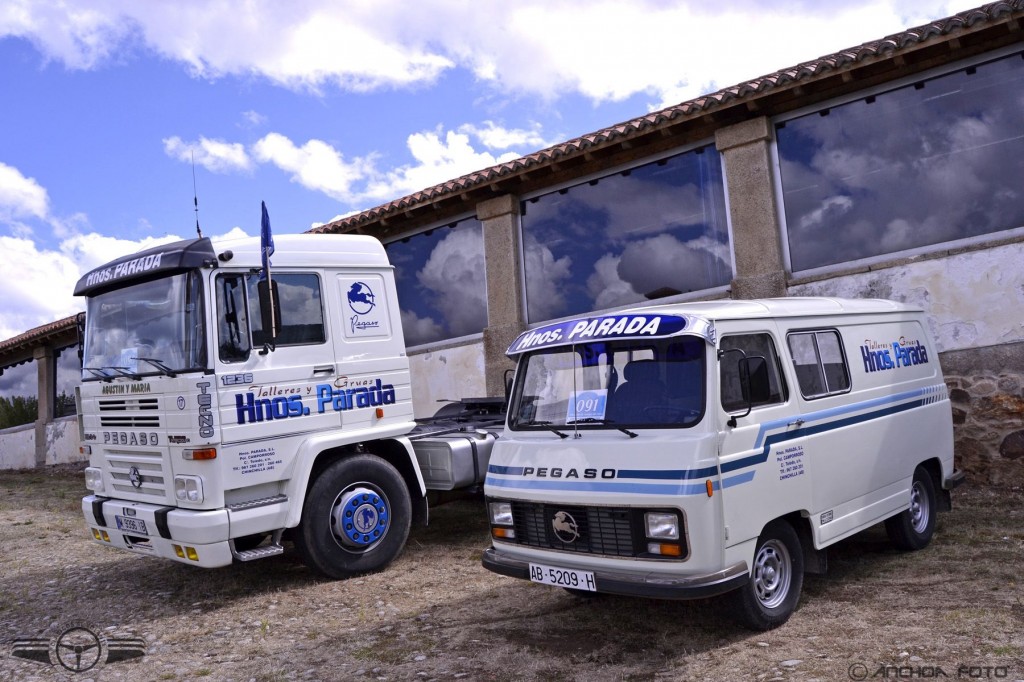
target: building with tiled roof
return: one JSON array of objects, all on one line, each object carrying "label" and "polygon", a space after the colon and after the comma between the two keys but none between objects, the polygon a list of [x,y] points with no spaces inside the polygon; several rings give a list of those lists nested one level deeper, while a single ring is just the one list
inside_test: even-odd
[{"label": "building with tiled roof", "polygon": [[[526,328],[566,317],[650,302],[805,295],[890,298],[920,305],[928,311],[954,401],[958,452],[972,475],[994,481],[1024,479],[1024,431],[1019,397],[1024,383],[1024,199],[1019,180],[1024,171],[1024,0],[986,5],[710,93],[442,183],[315,228],[314,232],[368,234],[384,242],[395,269],[414,381],[417,416],[430,415],[442,399],[503,394],[509,343]],[[49,333],[43,327],[0,344],[0,366],[9,366],[33,344],[47,344]],[[65,332],[74,325],[67,320],[55,324]]]}]

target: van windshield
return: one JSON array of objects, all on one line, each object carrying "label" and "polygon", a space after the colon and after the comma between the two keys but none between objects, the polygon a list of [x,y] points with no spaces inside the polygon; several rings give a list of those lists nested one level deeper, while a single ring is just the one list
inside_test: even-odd
[{"label": "van windshield", "polygon": [[698,336],[677,336],[672,338],[639,341],[631,340],[594,343],[545,349],[524,356],[519,367],[510,410],[510,427],[514,430],[539,430],[560,427],[603,429],[639,428],[687,428],[700,422],[705,410],[706,342]]}]

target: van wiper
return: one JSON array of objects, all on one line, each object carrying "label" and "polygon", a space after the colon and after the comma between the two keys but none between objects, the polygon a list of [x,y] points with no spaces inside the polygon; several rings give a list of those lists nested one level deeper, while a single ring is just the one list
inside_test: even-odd
[{"label": "van wiper", "polygon": [[567,422],[567,425],[578,424],[594,424],[609,425],[632,438],[636,438],[638,434],[623,427],[619,426],[614,426],[612,420],[594,418],[592,417],[587,417],[572,421]]},{"label": "van wiper", "polygon": [[159,359],[144,357],[138,357],[137,360],[145,361],[161,370],[168,376],[172,378],[176,378],[176,373]]},{"label": "van wiper", "polygon": [[561,438],[564,439],[568,438],[568,434],[563,433],[558,430],[552,426],[552,422],[548,421],[533,421],[531,425],[547,427],[550,431],[557,435]]}]

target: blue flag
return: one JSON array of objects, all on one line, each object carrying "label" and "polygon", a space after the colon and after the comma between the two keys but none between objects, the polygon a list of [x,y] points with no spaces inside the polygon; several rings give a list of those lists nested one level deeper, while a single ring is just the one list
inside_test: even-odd
[{"label": "blue flag", "polygon": [[265,280],[268,276],[271,263],[270,258],[275,249],[268,212],[266,207],[265,202],[261,202],[262,210],[261,237],[262,270],[259,276],[260,280]]}]

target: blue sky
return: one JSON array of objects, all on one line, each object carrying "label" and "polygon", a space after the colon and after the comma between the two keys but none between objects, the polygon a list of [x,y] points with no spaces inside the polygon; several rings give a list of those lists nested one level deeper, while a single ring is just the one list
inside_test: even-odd
[{"label": "blue sky", "polygon": [[79,311],[83,305],[70,294],[79,274],[105,261],[161,241],[194,237],[192,155],[204,236],[259,232],[260,200],[267,202],[275,233],[299,232],[464,174],[744,80],[961,11],[977,4],[916,0],[660,2],[522,1],[513,3],[444,1],[304,2],[141,2],[137,0],[6,0],[0,8],[0,269],[6,300],[0,315],[0,340]]}]

